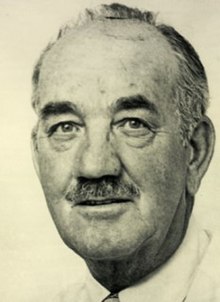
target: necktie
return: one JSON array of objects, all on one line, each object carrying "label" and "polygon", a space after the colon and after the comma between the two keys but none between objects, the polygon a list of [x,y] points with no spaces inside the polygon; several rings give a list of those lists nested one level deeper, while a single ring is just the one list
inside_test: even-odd
[{"label": "necktie", "polygon": [[106,297],[103,301],[104,302],[119,302],[118,295],[119,294],[110,294],[110,295]]}]

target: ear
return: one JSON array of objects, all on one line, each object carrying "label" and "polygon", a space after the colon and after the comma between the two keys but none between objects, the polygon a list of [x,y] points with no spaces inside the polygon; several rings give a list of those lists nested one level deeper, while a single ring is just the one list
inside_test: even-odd
[{"label": "ear", "polygon": [[188,169],[187,180],[187,188],[189,193],[193,196],[195,195],[199,188],[202,178],[207,170],[213,154],[215,141],[215,133],[213,125],[210,119],[205,116],[197,125],[192,134],[191,139],[189,143],[190,151],[190,157]]},{"label": "ear", "polygon": [[39,156],[38,152],[37,137],[38,125],[37,125],[33,128],[31,136],[31,144],[32,158],[35,170],[39,178],[39,169],[38,156]]}]

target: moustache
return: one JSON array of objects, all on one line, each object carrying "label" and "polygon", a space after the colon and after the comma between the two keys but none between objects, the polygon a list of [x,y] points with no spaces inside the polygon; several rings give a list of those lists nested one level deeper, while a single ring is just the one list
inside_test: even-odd
[{"label": "moustache", "polygon": [[70,184],[66,192],[65,196],[68,201],[76,203],[76,204],[87,200],[94,200],[99,198],[112,199],[131,199],[136,198],[140,196],[140,192],[137,186],[131,183],[123,181],[121,179],[108,176],[97,179],[93,179],[79,178],[76,184]]}]

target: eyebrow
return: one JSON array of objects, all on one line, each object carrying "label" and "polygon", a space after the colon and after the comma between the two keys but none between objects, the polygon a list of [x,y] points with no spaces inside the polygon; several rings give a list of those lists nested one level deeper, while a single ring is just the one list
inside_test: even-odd
[{"label": "eyebrow", "polygon": [[[119,112],[117,111],[127,110],[138,109],[142,108],[152,112],[152,113],[159,114],[156,105],[147,99],[145,96],[139,94],[132,96],[119,98],[112,107],[113,112]],[[80,116],[82,116],[82,114],[79,110],[75,104],[69,101],[60,101],[58,102],[50,102],[43,107],[40,111],[40,115],[41,119],[45,120],[51,116],[54,116],[62,114],[74,114]]]},{"label": "eyebrow", "polygon": [[81,115],[80,111],[79,111],[74,103],[67,101],[61,101],[59,102],[50,102],[43,107],[40,111],[40,117],[44,120],[51,116],[54,116],[62,114],[72,114]]},{"label": "eyebrow", "polygon": [[127,97],[123,97],[119,98],[113,106],[114,113],[115,112],[125,110],[139,109],[142,108],[152,112],[152,113],[159,114],[156,105],[146,98],[145,96],[139,94],[137,95]]}]

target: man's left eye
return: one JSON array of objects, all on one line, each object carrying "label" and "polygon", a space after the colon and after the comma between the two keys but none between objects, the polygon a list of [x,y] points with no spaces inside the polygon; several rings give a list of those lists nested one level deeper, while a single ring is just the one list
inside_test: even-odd
[{"label": "man's left eye", "polygon": [[75,130],[75,126],[73,124],[69,123],[64,123],[60,125],[60,129],[59,130],[65,133],[69,132],[73,132],[71,131]]},{"label": "man's left eye", "polygon": [[128,128],[135,129],[146,128],[147,126],[145,123],[138,119],[129,119],[131,120],[124,121],[124,125],[123,126]]},{"label": "man's left eye", "polygon": [[138,118],[124,118],[124,119],[115,123],[116,126],[119,131],[127,136],[138,138],[139,137],[149,137],[154,134],[153,126],[152,128],[147,122],[142,119]]}]

